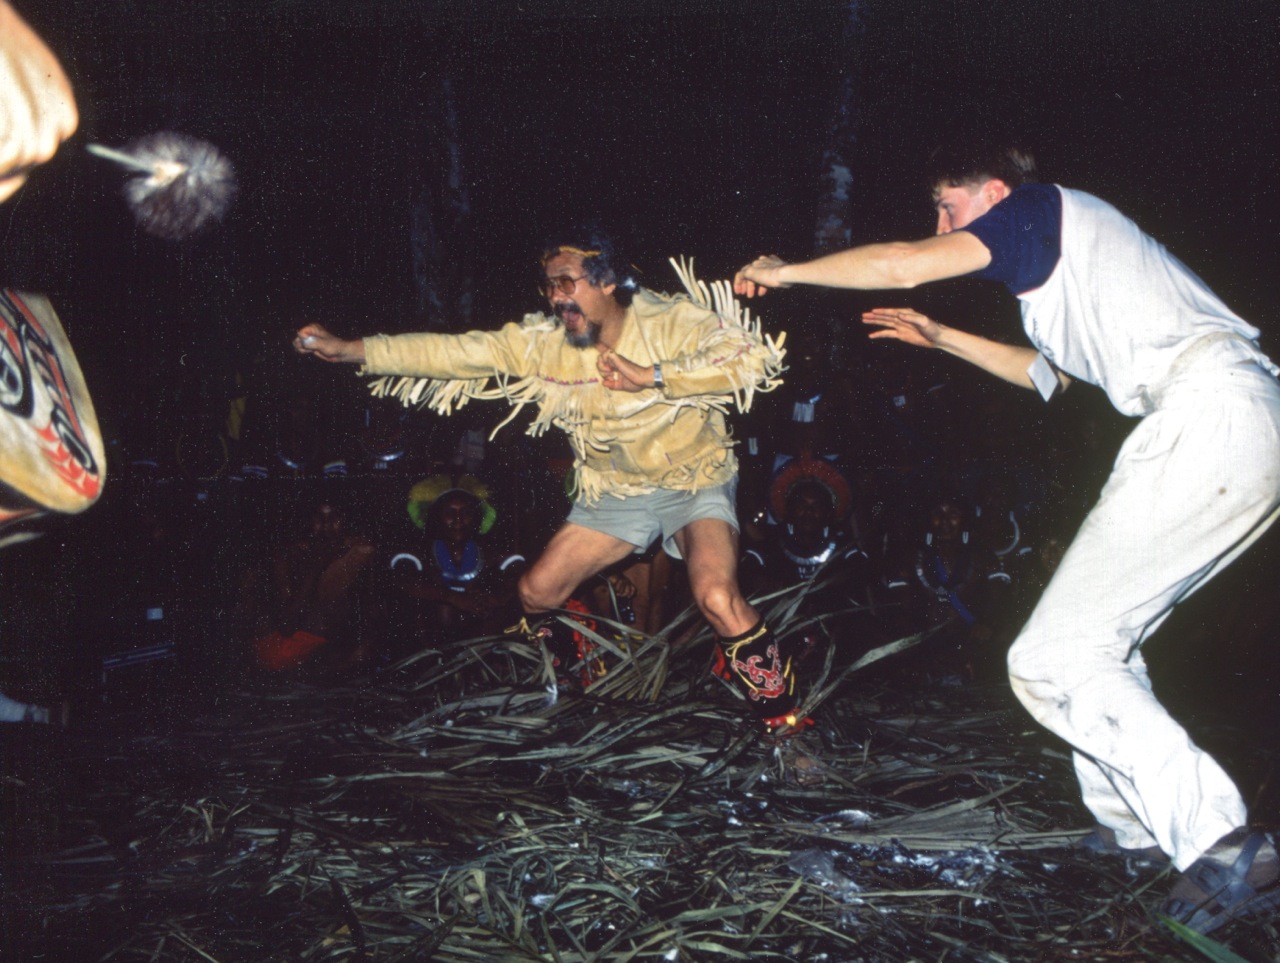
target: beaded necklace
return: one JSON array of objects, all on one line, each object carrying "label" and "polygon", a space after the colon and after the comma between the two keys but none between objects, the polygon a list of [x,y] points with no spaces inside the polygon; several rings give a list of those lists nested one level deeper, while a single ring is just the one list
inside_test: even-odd
[{"label": "beaded necklace", "polygon": [[448,587],[456,591],[465,591],[465,583],[475,580],[484,568],[478,544],[471,539],[466,542],[461,563],[455,564],[448,546],[443,540],[438,539],[433,542],[433,557],[441,573],[442,578]]},{"label": "beaded necklace", "polygon": [[971,559],[969,552],[965,551],[961,553],[961,563],[956,573],[948,572],[939,554],[935,551],[931,552],[934,570],[939,579],[937,584],[932,583],[926,573],[925,549],[918,549],[916,557],[915,572],[922,585],[942,602],[951,606],[967,624],[972,625],[978,620],[953,590],[953,586],[963,585],[968,575]]}]

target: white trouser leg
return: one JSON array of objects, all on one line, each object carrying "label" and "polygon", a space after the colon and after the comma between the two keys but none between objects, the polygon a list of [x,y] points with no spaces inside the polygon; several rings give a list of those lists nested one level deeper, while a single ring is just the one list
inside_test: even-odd
[{"label": "white trouser leg", "polygon": [[1183,870],[1224,834],[1245,824],[1245,806],[1236,787],[1218,764],[1194,744],[1154,697],[1137,646],[1161,624],[1175,604],[1231,559],[1280,502],[1280,387],[1254,367],[1202,374],[1166,392],[1159,410],[1143,419],[1123,446],[1110,479],[1008,657],[1013,690],[1036,719],[1075,747],[1084,800],[1100,823],[1115,830],[1119,843],[1130,848],[1157,843]]},{"label": "white trouser leg", "polygon": [[[1141,849],[1158,845],[1157,839],[1146,829],[1146,821],[1138,818],[1113,780],[1112,771],[1085,754],[1077,751],[1073,753],[1073,762],[1085,805],[1092,812],[1099,823],[1113,830],[1118,844],[1125,849]],[[1140,648],[1130,655],[1128,666],[1135,680],[1150,692],[1151,686]]]}]

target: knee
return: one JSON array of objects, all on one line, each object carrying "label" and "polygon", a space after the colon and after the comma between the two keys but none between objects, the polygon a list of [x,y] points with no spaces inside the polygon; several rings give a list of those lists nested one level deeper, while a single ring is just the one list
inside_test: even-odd
[{"label": "knee", "polygon": [[698,586],[694,592],[695,602],[704,616],[715,625],[731,622],[737,609],[741,594],[733,584],[718,581]]},{"label": "knee", "polygon": [[1055,709],[1064,709],[1068,691],[1074,686],[1070,659],[1061,640],[1046,638],[1036,633],[1023,631],[1011,646],[1007,655],[1007,669],[1012,690],[1021,703],[1037,718]]},{"label": "knee", "polygon": [[1048,674],[1046,661],[1043,656],[1044,648],[1039,638],[1033,634],[1023,631],[1014,641],[1007,652],[1006,663],[1009,676],[1011,681],[1043,678]]},{"label": "knee", "polygon": [[540,612],[559,607],[563,604],[567,597],[567,593],[562,593],[557,586],[549,584],[546,580],[538,577],[536,570],[525,573],[520,579],[517,587],[518,597],[525,612]]},{"label": "knee", "polygon": [[1009,648],[1006,655],[1006,667],[1011,680],[1021,677],[1036,660],[1032,654],[1034,648],[1026,642],[1027,637],[1024,633],[1017,636]]}]

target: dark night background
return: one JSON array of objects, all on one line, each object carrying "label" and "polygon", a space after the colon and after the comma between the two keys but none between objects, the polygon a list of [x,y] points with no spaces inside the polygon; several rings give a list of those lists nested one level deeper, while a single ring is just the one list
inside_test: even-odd
[{"label": "dark night background", "polygon": [[[84,370],[107,446],[108,481],[102,501],[82,517],[41,519],[49,534],[0,558],[0,682],[33,682],[31,698],[60,696],[55,677],[79,646],[71,619],[135,575],[128,554],[129,460],[169,449],[185,418],[215,427],[242,387],[251,403],[308,384],[326,413],[347,413],[367,398],[351,371],[293,355],[288,342],[298,324],[315,320],[346,336],[422,328],[413,257],[414,211],[446,178],[442,89],[451,89],[468,213],[441,235],[444,265],[474,277],[474,327],[493,327],[542,306],[533,286],[540,243],[567,223],[600,219],[619,236],[650,287],[677,289],[667,257],[693,255],[701,278],[723,278],[760,253],[810,258],[840,84],[852,82],[855,123],[843,147],[852,170],[850,221],[854,243],[926,236],[935,218],[918,170],[949,129],[974,123],[1020,132],[1039,157],[1044,177],[1107,198],[1173,251],[1262,333],[1262,347],[1280,359],[1279,196],[1274,145],[1280,118],[1280,30],[1274,0],[631,0],[11,0],[58,56],[76,87],[80,130],[0,211],[0,285],[49,294]],[[1225,651],[1197,645],[1218,623],[1276,625],[1280,606],[1270,603],[1280,532],[1273,532],[1232,572],[1177,613],[1162,631],[1179,712],[1235,714],[1216,741],[1233,775],[1264,780],[1232,732],[1271,747],[1280,719],[1280,662],[1263,631]],[[1015,300],[992,284],[960,280],[898,294],[791,290],[759,303],[767,330],[787,330],[794,384],[820,370],[871,364],[887,380],[933,370],[978,382],[959,362],[867,340],[856,316],[875,304],[906,304],[1004,341],[1020,339]],[[240,193],[222,225],[200,239],[170,244],[141,233],[120,196],[122,172],[84,151],[90,141],[115,146],[166,129],[211,141],[236,165]],[[228,580],[191,605],[194,642],[221,641],[212,613],[231,592]],[[231,538],[224,556],[199,557],[199,580],[230,579]],[[1041,412],[1033,396],[984,378],[980,391]],[[405,476],[377,509],[404,528]],[[198,516],[185,490],[171,502],[207,535],[221,523]],[[1015,441],[1027,450],[1049,451],[1044,420]],[[497,406],[475,404],[466,414],[486,430],[500,417]],[[1081,386],[1065,402],[1092,411],[1101,393]],[[251,504],[239,520],[255,536],[268,527]],[[1095,468],[1104,474],[1115,447],[1100,446]],[[987,409],[975,407],[955,419],[977,426]],[[526,443],[515,425],[504,430],[519,452]],[[1114,438],[1128,422],[1109,413]]]},{"label": "dark night background", "polygon": [[[828,0],[797,2],[408,2],[40,0],[19,7],[61,57],[76,87],[83,120],[78,134],[0,215],[0,259],[7,284],[49,292],[63,315],[105,422],[140,403],[134,392],[263,352],[283,354],[287,332],[302,318],[321,317],[348,334],[412,328],[411,203],[441,175],[429,145],[440,118],[432,99],[443,74],[455,85],[463,163],[471,200],[478,325],[495,324],[538,306],[528,282],[536,246],[557,224],[601,216],[629,241],[632,257],[659,289],[674,286],[665,258],[693,254],[704,277],[724,275],[763,250],[799,258],[811,253],[821,162],[840,77],[853,72],[859,118],[852,152],[855,242],[927,234],[933,221],[915,172],[949,124],[996,121],[1026,132],[1048,177],[1110,198],[1206,277],[1238,312],[1269,329],[1277,300],[1274,236],[1279,206],[1271,148],[1280,78],[1275,9],[1262,1],[1148,3],[864,2],[860,35],[846,35],[847,4]],[[222,148],[239,170],[241,193],[221,231],[185,246],[153,241],[137,231],[117,194],[122,174],[82,150],[88,140],[115,145],[162,128],[205,138]],[[853,317],[869,300],[795,292],[767,307],[767,321],[803,340],[807,316]],[[964,321],[969,285],[952,284],[912,300]],[[1012,313],[1011,298],[983,299]]]},{"label": "dark night background", "polygon": [[[855,243],[930,233],[934,217],[916,171],[948,128],[974,122],[1019,131],[1037,150],[1046,177],[1111,199],[1202,274],[1236,310],[1263,329],[1264,346],[1275,354],[1277,189],[1271,148],[1280,91],[1277,19],[1269,2],[1127,3],[861,2],[857,30],[849,30],[849,4],[827,0],[799,2],[424,2],[35,0],[18,7],[58,54],[75,85],[82,118],[76,137],[0,213],[0,264],[6,285],[50,294],[78,352],[108,445],[107,505],[128,461],[161,447],[197,408],[219,418],[235,376],[251,371],[261,384],[319,383],[356,402],[357,379],[288,351],[291,330],[314,318],[347,335],[419,328],[411,244],[414,203],[438,189],[443,171],[441,84],[451,84],[469,215],[444,242],[446,260],[466,261],[475,278],[475,326],[494,326],[540,305],[531,285],[539,243],[563,224],[599,218],[621,235],[652,287],[673,289],[667,256],[695,255],[702,277],[724,276],[761,251],[798,259],[811,255],[823,164],[841,80],[853,81],[854,137],[843,145],[853,170],[851,223]],[[182,245],[155,240],[137,230],[119,194],[121,172],[84,152],[87,141],[116,145],[161,129],[211,140],[237,167],[241,192],[222,226]],[[906,370],[927,362],[896,345],[869,346],[855,316],[876,302],[906,303],[997,337],[1018,338],[1014,300],[987,283],[957,281],[903,295],[794,290],[760,304],[768,326],[790,331],[792,357],[863,358]],[[59,541],[74,551],[80,519],[70,519]]]}]

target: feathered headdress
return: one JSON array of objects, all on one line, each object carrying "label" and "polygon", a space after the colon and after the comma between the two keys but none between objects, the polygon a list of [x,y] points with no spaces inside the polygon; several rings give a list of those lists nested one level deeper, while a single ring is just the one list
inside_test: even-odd
[{"label": "feathered headdress", "polygon": [[429,477],[418,482],[410,489],[407,507],[407,512],[417,528],[425,529],[430,508],[445,495],[455,491],[461,491],[475,498],[479,503],[481,511],[479,534],[483,535],[489,532],[496,521],[496,511],[489,501],[490,493],[488,488],[483,482],[471,475],[464,475],[455,480],[449,475],[440,474]]},{"label": "feathered headdress", "polygon": [[822,458],[817,458],[806,452],[784,464],[775,477],[770,489],[770,508],[775,519],[786,522],[788,498],[799,484],[807,482],[817,484],[830,496],[836,519],[843,519],[848,513],[852,504],[852,492],[848,481],[836,467]]}]

